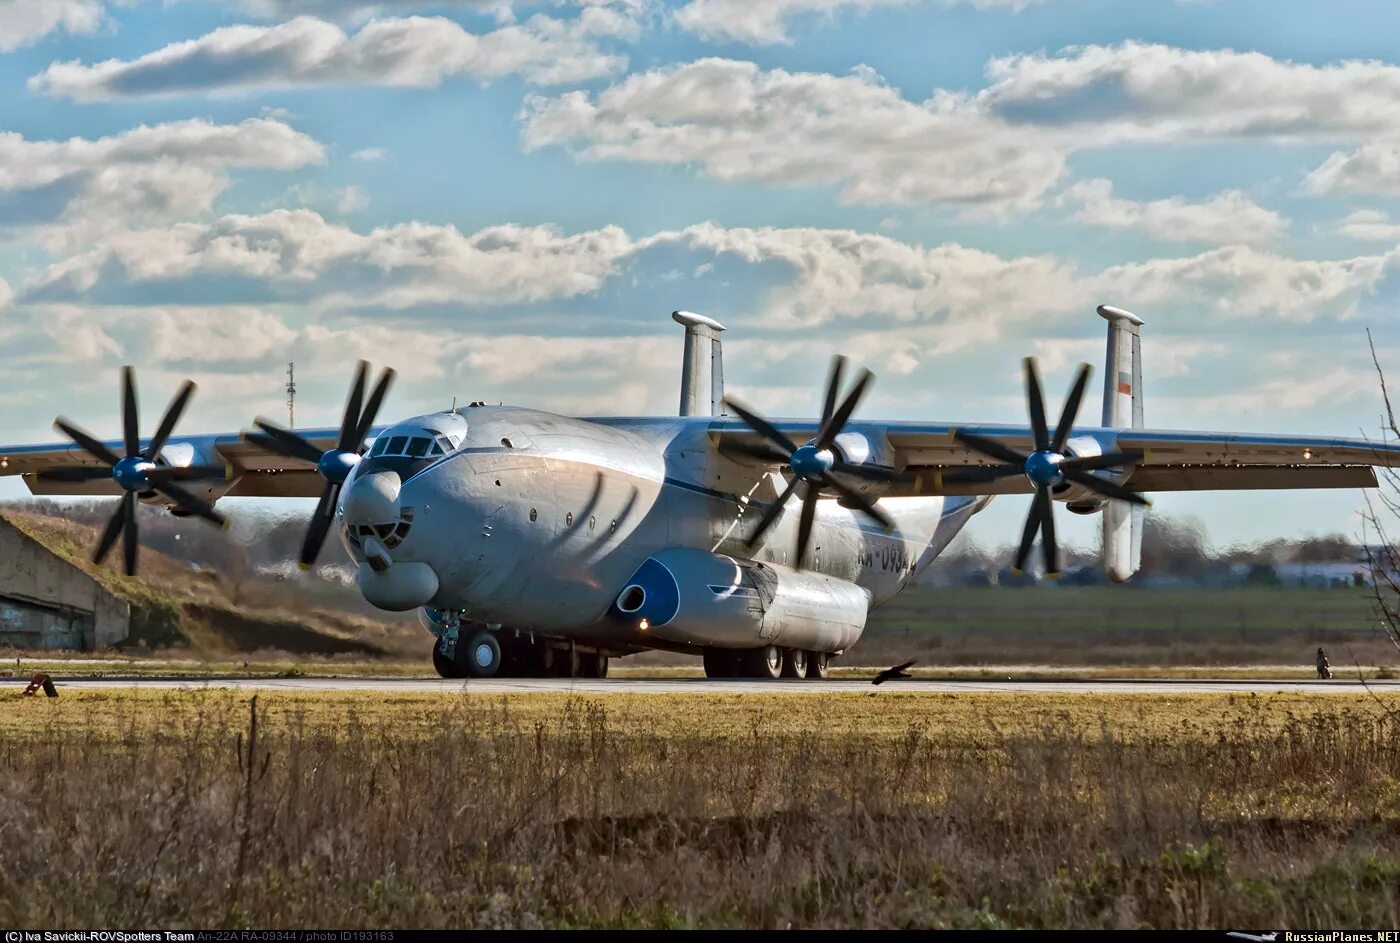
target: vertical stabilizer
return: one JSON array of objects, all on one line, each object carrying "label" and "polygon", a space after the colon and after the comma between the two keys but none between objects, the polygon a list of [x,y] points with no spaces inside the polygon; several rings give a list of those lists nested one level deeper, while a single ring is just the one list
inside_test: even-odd
[{"label": "vertical stabilizer", "polygon": [[[1144,322],[1134,314],[1109,305],[1100,305],[1096,311],[1108,321],[1102,425],[1111,428],[1140,428],[1144,426],[1140,328]],[[1103,509],[1103,554],[1106,573],[1114,582],[1124,582],[1140,569],[1144,507],[1110,500]]]},{"label": "vertical stabilizer", "polygon": [[724,326],[709,318],[695,313],[677,310],[672,313],[673,320],[686,328],[680,391],[679,415],[721,415],[723,411],[724,386],[721,333],[725,330]]}]

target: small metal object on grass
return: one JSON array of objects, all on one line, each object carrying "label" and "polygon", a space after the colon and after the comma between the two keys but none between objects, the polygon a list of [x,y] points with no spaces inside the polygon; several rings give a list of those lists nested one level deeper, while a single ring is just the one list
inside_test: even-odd
[{"label": "small metal object on grass", "polygon": [[58,696],[56,687],[48,674],[40,672],[33,676],[23,692],[23,696],[34,696],[41,688],[47,697],[54,698]]}]

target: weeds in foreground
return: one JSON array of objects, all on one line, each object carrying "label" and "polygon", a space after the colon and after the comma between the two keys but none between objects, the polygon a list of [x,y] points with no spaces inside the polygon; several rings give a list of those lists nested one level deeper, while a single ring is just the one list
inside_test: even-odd
[{"label": "weeds in foreground", "polygon": [[90,725],[59,721],[0,734],[0,923],[11,926],[334,927],[515,926],[1367,927],[1400,925],[1400,751],[1395,720],[1354,705],[1272,716],[1267,705],[1240,703],[1226,722],[1203,731],[1187,711],[1177,728],[1127,735],[1107,712],[1098,726],[1051,716],[1014,726],[972,707],[959,730],[913,721],[902,736],[831,735],[829,724],[777,724],[760,711],[734,736],[664,733],[616,723],[604,701],[571,700],[545,715],[520,716],[506,700],[485,709],[451,701],[412,736],[401,736],[390,716],[348,708],[333,724],[288,706],[223,697],[165,722],[118,700],[92,705],[118,715]]}]

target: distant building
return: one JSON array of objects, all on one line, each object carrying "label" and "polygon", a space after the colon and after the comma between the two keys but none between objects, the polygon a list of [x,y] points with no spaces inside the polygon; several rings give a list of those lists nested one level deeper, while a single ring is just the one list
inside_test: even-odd
[{"label": "distant building", "polygon": [[0,513],[0,645],[25,648],[90,650],[126,642],[130,632],[131,606],[88,573],[42,544],[16,519]]}]

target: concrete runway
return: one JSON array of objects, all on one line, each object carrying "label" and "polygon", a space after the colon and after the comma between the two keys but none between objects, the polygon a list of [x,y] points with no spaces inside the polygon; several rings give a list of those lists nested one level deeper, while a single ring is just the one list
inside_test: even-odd
[{"label": "concrete runway", "polygon": [[[342,678],[126,678],[54,678],[60,690],[113,689],[193,690],[201,688],[301,692],[330,691],[376,693],[492,694],[542,692],[566,692],[596,694],[759,693],[826,693],[915,692],[919,693],[1130,694],[1176,695],[1218,693],[1306,693],[1366,696],[1366,687],[1354,680],[1307,681],[1113,680],[1065,681],[1024,681],[916,679],[888,682],[878,687],[861,680],[802,681],[714,680],[691,678],[586,680],[580,679],[509,679],[469,680]],[[1372,693],[1400,694],[1400,681],[1368,681]]]}]

